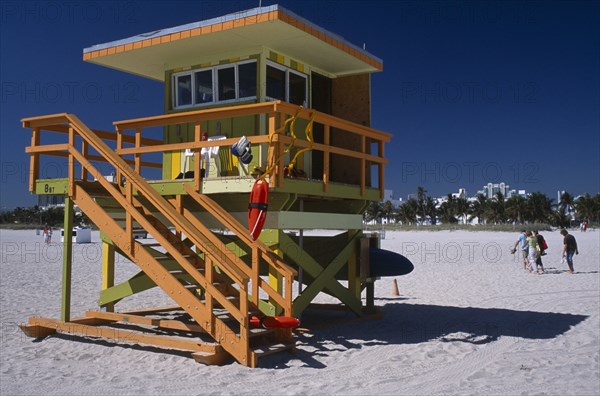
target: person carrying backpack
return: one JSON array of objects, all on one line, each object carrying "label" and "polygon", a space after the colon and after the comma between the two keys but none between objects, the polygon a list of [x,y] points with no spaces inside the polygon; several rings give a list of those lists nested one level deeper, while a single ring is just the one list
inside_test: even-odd
[{"label": "person carrying backpack", "polygon": [[546,255],[545,250],[547,250],[548,246],[544,238],[539,232],[538,230],[535,230],[534,233],[538,243],[539,253],[536,260],[536,265],[538,273],[543,274],[544,270],[542,260],[542,256]]}]

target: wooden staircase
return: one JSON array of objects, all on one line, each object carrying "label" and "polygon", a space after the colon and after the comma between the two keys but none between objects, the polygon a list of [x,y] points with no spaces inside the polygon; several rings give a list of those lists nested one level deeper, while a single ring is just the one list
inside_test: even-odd
[{"label": "wooden staircase", "polygon": [[[29,323],[20,327],[30,336],[46,335],[56,331],[73,331],[109,338],[111,333],[103,326],[116,323],[141,325],[173,330],[183,330],[194,335],[202,334],[207,340],[194,339],[186,341],[164,335],[138,335],[135,331],[127,339],[143,343],[193,351],[194,359],[207,363],[222,363],[229,355],[245,366],[255,367],[260,357],[295,347],[291,331],[255,329],[249,328],[249,315],[259,314],[266,303],[258,297],[262,293],[286,316],[292,316],[291,285],[297,273],[261,242],[251,240],[245,228],[224,210],[218,203],[188,186],[186,192],[240,239],[252,253],[250,264],[237,258],[218,237],[181,203],[181,196],[163,197],[118,155],[94,132],[72,114],[59,114],[25,119],[23,125],[33,130],[32,146],[26,150],[31,154],[32,170],[38,168],[37,160],[40,153],[69,157],[69,176],[68,195],[98,228],[116,249],[140,268],[140,277],[147,277],[174,301],[184,320],[162,319],[151,316],[163,311],[149,310],[146,314],[87,311],[86,317],[66,322],[41,318],[30,318]],[[117,183],[109,182],[92,163],[87,153],[90,148],[97,152],[100,158],[116,169]],[[39,145],[39,133],[43,130],[62,131],[68,136],[67,144]],[[260,265],[266,265],[283,280],[282,287],[273,287],[259,275]],[[145,244],[134,238],[135,225],[144,228],[157,243]],[[77,162],[81,168],[83,177],[76,180],[74,167]],[[76,148],[75,139],[83,141],[81,151]],[[94,176],[95,181],[87,181],[87,174]],[[93,327],[97,333],[89,333]]]}]

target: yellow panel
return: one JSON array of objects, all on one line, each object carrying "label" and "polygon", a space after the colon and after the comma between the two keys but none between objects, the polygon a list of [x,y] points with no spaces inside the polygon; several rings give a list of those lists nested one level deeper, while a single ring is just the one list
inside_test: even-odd
[{"label": "yellow panel", "polygon": [[172,152],[171,155],[171,178],[174,179],[178,176],[181,171],[180,167],[181,161],[181,153],[179,152]]}]

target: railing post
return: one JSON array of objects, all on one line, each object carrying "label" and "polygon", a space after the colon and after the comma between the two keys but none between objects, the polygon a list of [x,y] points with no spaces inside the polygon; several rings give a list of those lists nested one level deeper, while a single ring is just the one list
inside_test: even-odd
[{"label": "railing post", "polygon": [[[196,148],[194,155],[194,187],[195,191],[200,192],[201,186],[201,153],[200,149]],[[201,126],[200,122],[196,122],[194,126],[194,141],[197,143],[201,142]]]},{"label": "railing post", "polygon": [[[207,329],[206,330],[210,333],[214,333],[214,324],[213,303],[213,298],[211,293],[207,292],[208,287],[205,287],[205,301],[206,307],[209,313],[210,321],[207,325]],[[205,276],[207,284],[212,284],[214,271],[213,264],[211,259],[205,251]]]},{"label": "railing post", "polygon": [[[179,214],[183,215],[183,198],[181,194],[179,194],[175,196],[175,205],[174,205],[176,210]],[[177,228],[176,227],[175,234],[176,238],[180,241],[182,240],[182,233],[181,229]]]},{"label": "railing post", "polygon": [[[275,172],[273,176],[270,177],[269,182],[270,187],[276,187],[276,181],[274,176],[277,173],[275,161],[277,157],[279,151],[278,149],[281,143],[280,141],[275,143],[270,143],[268,149],[268,156],[267,160],[266,169],[271,169]],[[268,114],[268,132],[271,142],[276,131],[275,120],[276,113],[272,112]]]},{"label": "railing post", "polygon": [[[84,140],[82,140],[81,151],[83,156],[87,159],[88,155],[89,148],[88,143]],[[85,167],[81,163],[81,173],[80,177],[82,181],[87,181],[88,179],[88,173]]]},{"label": "railing post", "polygon": [[[115,153],[116,151],[117,155],[121,156],[120,151],[122,148],[122,132],[117,126],[116,128],[117,137],[116,142],[116,148]],[[121,181],[122,177],[121,171],[119,167],[116,167],[115,171],[116,183],[119,186],[123,185]]]},{"label": "railing post", "polygon": [[[283,186],[284,180],[284,166],[285,168],[284,159],[285,161],[284,154],[284,146],[283,142],[277,142],[277,152],[278,162],[275,168],[276,172],[274,176],[276,179],[276,186],[280,188]],[[285,125],[286,118],[286,114],[280,111],[280,129]]]},{"label": "railing post", "polygon": [[329,185],[330,163],[330,153],[329,149],[330,143],[330,125],[324,125],[324,145],[326,146],[326,150],[322,152],[324,157],[323,160],[323,191],[326,192],[329,190]]},{"label": "railing post", "polygon": [[[133,224],[133,219],[131,211],[126,210],[126,218],[125,231],[127,238],[129,246],[124,247],[129,250],[130,254],[134,252],[134,247]],[[129,205],[133,206],[133,187],[131,182],[127,180],[125,187],[126,200]]]},{"label": "railing post", "polygon": [[260,280],[259,277],[260,253],[257,247],[253,245],[252,250],[252,302],[258,306],[259,302],[259,284]]},{"label": "railing post", "polygon": [[74,172],[74,157],[72,153],[74,149],[74,129],[71,127],[69,127],[68,144],[69,149],[68,164],[68,169],[69,191],[69,196],[72,197],[74,196],[74,185],[75,181]]},{"label": "railing post", "polygon": [[[378,165],[378,175],[379,179],[378,181],[378,185],[380,192],[380,198],[383,199],[384,197],[384,164],[380,162]],[[384,149],[384,142],[380,140],[378,142],[378,154],[381,159],[385,158]]]},{"label": "railing post", "polygon": [[[134,154],[134,168],[136,172],[136,173],[141,174],[141,152],[140,154],[139,152]],[[135,131],[135,148],[138,149],[141,147],[141,128],[137,127]]]},{"label": "railing post", "polygon": [[[29,190],[30,192],[34,192],[35,188],[36,181],[39,176],[39,154],[33,152],[30,156],[30,167]],[[39,126],[32,129],[32,133],[31,146],[36,147],[40,144],[40,130]]]},{"label": "railing post", "polygon": [[[360,182],[360,191],[361,197],[363,197],[365,193],[366,183],[366,161],[364,157],[361,158]],[[363,155],[366,154],[366,137],[363,135],[360,136],[361,140],[360,144],[361,146],[361,152]]]}]

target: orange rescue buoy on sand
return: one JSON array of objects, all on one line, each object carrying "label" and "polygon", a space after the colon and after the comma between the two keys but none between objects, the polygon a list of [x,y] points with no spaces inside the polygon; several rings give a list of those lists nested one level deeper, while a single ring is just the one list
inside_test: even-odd
[{"label": "orange rescue buoy on sand", "polygon": [[249,318],[249,323],[251,327],[262,327],[267,329],[272,328],[295,328],[299,326],[300,322],[297,318],[281,316],[269,316],[259,317],[254,315]]},{"label": "orange rescue buoy on sand", "polygon": [[260,235],[266,219],[268,202],[268,183],[261,179],[255,180],[255,182],[251,191],[248,209],[248,227],[252,240],[256,240]]}]

